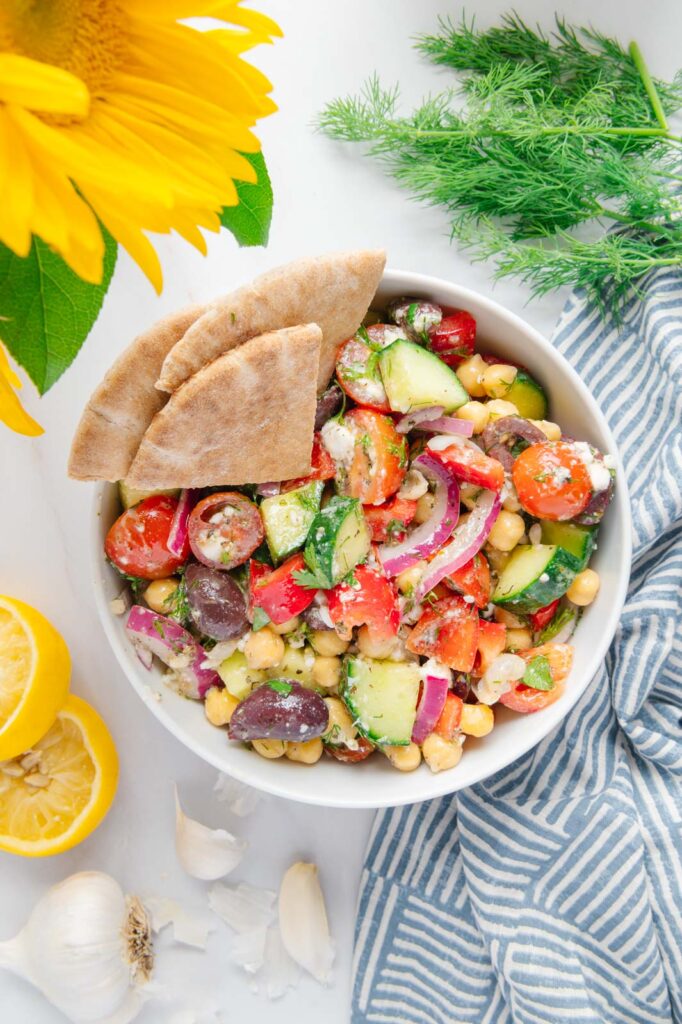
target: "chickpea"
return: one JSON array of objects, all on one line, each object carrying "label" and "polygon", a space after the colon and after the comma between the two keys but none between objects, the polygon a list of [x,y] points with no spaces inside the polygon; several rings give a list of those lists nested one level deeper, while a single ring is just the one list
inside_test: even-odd
[{"label": "chickpea", "polygon": [[506,625],[509,630],[523,629],[526,628],[525,622],[513,613],[503,608],[496,606],[494,610],[494,617],[496,622]]},{"label": "chickpea", "polygon": [[317,654],[326,657],[330,657],[339,655],[345,652],[348,646],[348,641],[341,639],[337,633],[333,630],[325,630],[315,631],[311,634],[310,639],[311,644]]},{"label": "chickpea", "polygon": [[278,739],[254,739],[252,742],[253,749],[260,755],[268,759],[276,759],[284,756],[286,749],[286,742]]},{"label": "chickpea", "polygon": [[291,741],[286,743],[285,756],[290,760],[308,765],[316,763],[322,755],[323,751],[323,744],[321,738],[315,738],[305,742],[295,742]]},{"label": "chickpea", "polygon": [[512,512],[518,512],[522,507],[519,501],[515,488],[512,486],[502,504],[503,509]]},{"label": "chickpea", "polygon": [[575,578],[568,590],[566,595],[573,604],[583,607],[592,603],[596,597],[600,587],[600,578],[597,572],[588,568],[579,573]]},{"label": "chickpea", "polygon": [[246,658],[248,668],[257,670],[276,667],[282,660],[285,653],[285,644],[281,637],[274,633],[268,625],[260,630],[249,635],[244,648],[244,654]]},{"label": "chickpea", "polygon": [[456,417],[473,423],[473,434],[481,434],[489,422],[489,412],[485,403],[474,401],[470,401],[461,406],[455,413]]},{"label": "chickpea", "polygon": [[204,708],[206,717],[210,723],[216,726],[222,726],[228,724],[239,702],[236,698],[225,689],[217,687],[211,687],[207,692],[204,704]]},{"label": "chickpea", "polygon": [[491,707],[485,704],[464,704],[462,710],[462,716],[460,722],[460,728],[463,733],[474,737],[481,737],[487,735],[492,731],[494,724],[494,715]]},{"label": "chickpea", "polygon": [[526,628],[515,628],[507,631],[505,648],[507,651],[514,652],[531,648],[533,643],[531,631]]},{"label": "chickpea", "polygon": [[514,381],[518,372],[516,367],[506,364],[499,364],[488,365],[483,375],[482,383],[486,393],[490,398],[497,399],[501,398],[506,395]]},{"label": "chickpea", "polygon": [[561,427],[557,424],[553,422],[544,420],[531,420],[532,423],[540,430],[544,433],[548,440],[553,441],[557,441],[561,439],[562,433]]},{"label": "chickpea", "polygon": [[316,656],[314,662],[312,670],[312,678],[314,683],[319,686],[326,689],[332,689],[338,686],[341,674],[341,662],[340,658],[333,656]]},{"label": "chickpea", "polygon": [[423,572],[427,564],[426,561],[420,561],[415,565],[399,574],[396,578],[397,586],[400,592],[405,594],[411,592],[420,579]]},{"label": "chickpea", "polygon": [[394,746],[385,746],[381,748],[383,752],[394,767],[401,771],[411,771],[419,767],[422,759],[421,751],[419,747],[416,743],[412,742],[406,745]]},{"label": "chickpea", "polygon": [[490,418],[493,421],[506,416],[519,416],[518,408],[512,403],[505,400],[495,399],[486,403]]},{"label": "chickpea", "polygon": [[378,659],[383,659],[389,657],[395,647],[396,640],[394,636],[381,640],[372,639],[367,626],[363,625],[358,631],[357,638],[357,645],[361,654],[369,658]]},{"label": "chickpea", "polygon": [[525,524],[523,518],[515,512],[511,512],[503,509],[499,513],[497,518],[488,536],[488,544],[495,548],[504,552],[509,552],[518,544],[525,531]]},{"label": "chickpea", "polygon": [[448,741],[436,733],[431,733],[424,742],[422,746],[423,757],[431,771],[435,773],[455,767],[462,758],[462,747],[459,741]]},{"label": "chickpea", "polygon": [[409,469],[398,492],[398,498],[413,500],[417,500],[428,492],[428,482],[421,472],[417,469]]},{"label": "chickpea", "polygon": [[167,614],[169,609],[169,603],[172,597],[179,585],[179,580],[171,577],[153,580],[146,588],[143,595],[146,603],[152,610],[160,614]]},{"label": "chickpea", "polygon": [[352,744],[358,734],[356,728],[344,702],[339,697],[324,697],[329,714],[328,725],[326,734],[336,745],[347,744]]},{"label": "chickpea", "polygon": [[413,522],[417,525],[427,521],[431,515],[435,504],[435,495],[428,491],[418,499]]},{"label": "chickpea", "polygon": [[473,397],[484,397],[486,393],[482,383],[484,374],[487,368],[487,365],[480,355],[476,354],[461,363],[456,369],[456,373],[461,383],[468,393]]},{"label": "chickpea", "polygon": [[295,631],[300,625],[300,618],[297,616],[294,617],[278,625],[273,623],[270,624],[269,628],[278,635],[283,635]]}]

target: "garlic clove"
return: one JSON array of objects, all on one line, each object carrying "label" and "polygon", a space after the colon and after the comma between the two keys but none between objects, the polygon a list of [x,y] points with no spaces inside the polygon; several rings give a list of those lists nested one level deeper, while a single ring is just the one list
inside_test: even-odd
[{"label": "garlic clove", "polygon": [[226,875],[236,868],[242,859],[248,844],[223,829],[212,829],[185,815],[180,804],[176,786],[175,791],[176,815],[176,835],[175,842],[178,859],[186,872],[193,877],[205,881],[212,881]]},{"label": "garlic clove", "polygon": [[264,794],[219,771],[213,790],[218,801],[227,803],[229,810],[237,816],[242,817],[250,815],[261,801],[267,799]]},{"label": "garlic clove", "polygon": [[330,936],[324,898],[319,882],[317,866],[309,863],[297,862],[290,867],[283,877],[279,894],[279,922],[282,941],[285,949],[292,958],[322,984],[328,984],[335,953]]}]

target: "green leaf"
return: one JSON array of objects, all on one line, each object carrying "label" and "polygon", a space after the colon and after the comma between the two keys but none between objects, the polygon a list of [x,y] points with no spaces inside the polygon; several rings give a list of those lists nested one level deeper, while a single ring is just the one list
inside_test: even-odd
[{"label": "green leaf", "polygon": [[331,589],[331,584],[325,575],[307,570],[296,570],[291,574],[297,585],[305,589]]},{"label": "green leaf", "polygon": [[549,691],[553,689],[555,685],[551,673],[550,664],[547,658],[542,654],[531,659],[522,678],[522,683],[537,690]]},{"label": "green leaf", "polygon": [[110,282],[116,261],[117,243],[102,227],[105,244],[102,282],[96,285],[85,282],[45,243],[34,237],[28,257],[20,258],[6,247],[0,244],[0,337],[14,358],[26,371],[40,393],[44,394],[59,378],[71,364],[96,321]]},{"label": "green leaf", "polygon": [[256,606],[253,610],[252,631],[258,631],[268,624],[271,620],[268,614],[263,608]]},{"label": "green leaf", "polygon": [[272,680],[268,682],[268,686],[275,692],[288,696],[293,691],[293,685],[289,682],[285,680]]},{"label": "green leaf", "polygon": [[273,194],[270,179],[262,152],[254,154],[243,154],[257,171],[257,182],[253,184],[244,182],[235,182],[239,200],[238,205],[223,207],[220,217],[222,225],[228,229],[241,247],[265,246],[268,241],[272,216]]}]

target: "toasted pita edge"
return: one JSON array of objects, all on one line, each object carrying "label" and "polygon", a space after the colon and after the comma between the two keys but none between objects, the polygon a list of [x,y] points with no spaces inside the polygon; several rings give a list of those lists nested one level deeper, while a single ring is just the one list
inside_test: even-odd
[{"label": "toasted pita edge", "polygon": [[305,322],[318,322],[323,332],[317,392],[324,390],[333,372],[338,346],[359,327],[380,282],[386,262],[385,250],[377,249],[346,251],[298,260],[270,271],[225,297],[210,304],[203,316],[193,324],[166,356],[156,386],[162,391],[173,392],[200,369],[231,349],[260,334]]},{"label": "toasted pita edge", "polygon": [[183,384],[156,415],[141,444],[125,482],[135,489],[154,489],[170,487],[236,486],[305,475],[310,469],[316,402],[316,379],[322,334],[317,324],[306,324],[261,334],[214,360]]},{"label": "toasted pita edge", "polygon": [[206,309],[206,305],[195,305],[164,317],[132,341],[111,366],[87,403],[73,437],[68,464],[68,475],[74,479],[116,481],[125,477],[137,452],[142,439],[153,418],[168,398],[153,387],[163,361],[168,352]]}]

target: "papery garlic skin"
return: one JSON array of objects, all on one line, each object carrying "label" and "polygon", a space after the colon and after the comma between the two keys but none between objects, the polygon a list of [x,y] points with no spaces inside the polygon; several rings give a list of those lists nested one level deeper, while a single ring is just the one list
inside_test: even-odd
[{"label": "papery garlic skin", "polygon": [[293,960],[307,971],[323,985],[329,982],[335,953],[330,936],[324,898],[319,882],[317,866],[309,863],[297,862],[290,867],[282,879],[279,896],[279,921],[281,936],[284,947]]},{"label": "papery garlic skin", "polygon": [[181,865],[188,874],[197,879],[205,881],[213,881],[223,877],[236,868],[241,861],[247,848],[247,843],[223,829],[212,829],[185,815],[180,804],[176,786],[175,793],[176,815],[176,831],[175,840],[176,852]]},{"label": "papery garlic skin", "polygon": [[148,918],[140,900],[126,897],[115,879],[101,872],[81,872],[52,887],[36,904],[26,925],[16,938],[0,944],[0,965],[33,983],[54,1006],[75,1024],[129,1024],[139,1012],[145,998],[137,986],[148,980],[154,965]]}]

